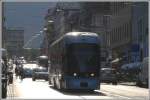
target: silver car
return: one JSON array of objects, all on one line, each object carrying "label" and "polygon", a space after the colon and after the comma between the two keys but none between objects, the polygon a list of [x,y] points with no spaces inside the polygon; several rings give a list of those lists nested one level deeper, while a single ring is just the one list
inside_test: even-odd
[{"label": "silver car", "polygon": [[47,81],[48,79],[48,69],[43,67],[40,67],[33,69],[32,78],[33,82],[34,81],[37,79],[43,79]]},{"label": "silver car", "polygon": [[115,70],[116,69],[108,68],[101,68],[101,75],[100,79],[103,84],[103,82],[106,83],[111,83],[115,85],[117,85],[117,76]]}]

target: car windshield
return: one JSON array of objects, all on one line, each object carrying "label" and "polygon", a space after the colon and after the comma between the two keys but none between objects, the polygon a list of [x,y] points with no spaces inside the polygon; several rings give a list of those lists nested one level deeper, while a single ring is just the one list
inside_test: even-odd
[{"label": "car windshield", "polygon": [[38,68],[34,70],[37,72],[45,72],[49,71],[45,68]]},{"label": "car windshield", "polygon": [[31,73],[32,69],[26,68],[25,68],[24,70],[29,72],[30,71]]},{"label": "car windshield", "polygon": [[115,70],[113,69],[101,69],[101,71],[102,73],[111,74],[115,73]]}]

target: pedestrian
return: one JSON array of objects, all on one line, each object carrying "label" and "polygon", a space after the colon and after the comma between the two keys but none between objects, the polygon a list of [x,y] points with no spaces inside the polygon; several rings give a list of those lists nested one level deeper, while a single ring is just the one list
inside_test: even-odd
[{"label": "pedestrian", "polygon": [[15,62],[16,67],[19,67],[19,61],[17,59]]},{"label": "pedestrian", "polygon": [[15,71],[16,79],[19,75],[19,70],[18,66],[16,68],[15,66]]},{"label": "pedestrian", "polygon": [[19,69],[19,77],[22,81],[24,77],[24,71],[23,66],[20,66]]}]

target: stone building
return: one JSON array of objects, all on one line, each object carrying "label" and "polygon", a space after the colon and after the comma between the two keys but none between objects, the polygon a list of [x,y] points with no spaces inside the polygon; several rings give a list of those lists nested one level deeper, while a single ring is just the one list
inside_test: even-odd
[{"label": "stone building", "polygon": [[131,53],[132,58],[131,56],[133,62],[138,61],[142,61],[144,57],[148,57],[148,2],[135,2],[133,5],[133,15],[132,24],[133,22],[132,27],[133,27],[132,34],[133,32],[132,37],[132,42],[133,40],[132,44]]},{"label": "stone building", "polygon": [[132,21],[131,23],[132,19],[132,3],[122,2],[112,2],[110,6],[111,6],[111,11],[112,15],[110,17],[110,30],[107,35],[108,39],[107,43],[111,49],[112,51],[112,56],[115,58],[113,59],[118,58],[120,59],[125,56],[127,57],[127,60],[123,63],[128,63],[128,59],[130,58],[129,56],[130,46],[132,42]]},{"label": "stone building", "polygon": [[18,56],[23,56],[23,52],[24,40],[24,30],[21,28],[8,28],[6,31],[6,37],[7,35],[5,46],[6,44],[6,48],[8,52],[9,57],[17,56],[20,57]]},{"label": "stone building", "polygon": [[111,15],[110,4],[110,2],[85,2],[87,3],[83,3],[81,4],[81,8],[80,25],[80,31],[88,31],[98,33],[102,40],[101,43],[101,56],[102,60],[101,63],[101,67],[109,67],[110,65],[108,63],[108,59],[109,61],[108,57],[109,55],[108,51],[109,53],[108,44],[107,46],[106,42],[108,38],[106,36],[107,32],[111,29],[109,29],[110,27],[109,20],[110,20],[109,16]]},{"label": "stone building", "polygon": [[[45,18],[46,23],[45,21],[45,27],[47,27],[47,34],[48,32],[52,35],[49,37],[53,37],[54,38],[50,40],[55,40],[59,37],[66,33],[74,30],[77,29],[78,23],[78,14],[80,10],[79,11],[80,7],[80,3],[63,2],[58,2],[53,8],[48,9],[48,12]],[[51,34],[50,32],[51,30]]]},{"label": "stone building", "polygon": [[[48,13],[46,17],[46,21],[51,23],[47,23],[47,27],[52,31],[49,31],[50,35],[49,39],[52,41],[56,40],[59,37],[68,32],[73,31],[88,31],[98,33],[102,39],[101,43],[102,42],[101,46],[103,50],[107,52],[105,55],[107,61],[110,62],[110,59],[115,60],[115,59],[119,59],[117,63],[120,64],[117,66],[120,66],[125,63],[129,63],[132,62],[133,56],[133,52],[132,48],[133,48],[135,43],[140,44],[141,49],[143,45],[143,48],[147,47],[143,52],[148,51],[148,47],[146,43],[148,43],[148,39],[147,38],[145,42],[143,41],[139,43],[134,41],[138,41],[140,40],[134,38],[136,34],[137,38],[141,37],[137,32],[140,26],[137,26],[138,19],[141,18],[143,23],[144,31],[140,32],[141,34],[145,33],[144,37],[148,32],[147,23],[146,23],[148,19],[147,16],[148,12],[144,13],[144,9],[148,9],[143,6],[138,7],[134,5],[136,5],[142,4],[140,2],[136,4],[134,3],[136,2],[79,2],[81,3],[73,2],[60,2],[56,4],[54,8],[49,9]],[[145,55],[149,55],[147,54],[142,54]]]},{"label": "stone building", "polygon": [[[72,2],[59,2],[55,4],[54,7],[48,9],[47,15],[45,17],[45,27],[44,25],[45,32],[44,30],[45,34],[45,35],[44,43],[48,44],[44,46],[47,46],[42,48],[45,48],[46,54],[48,54],[48,50],[47,50],[52,42],[59,38],[60,37],[64,34],[68,32],[75,31],[77,31],[79,28],[79,17],[80,7],[80,3]],[[44,53],[44,50],[43,51]]]}]

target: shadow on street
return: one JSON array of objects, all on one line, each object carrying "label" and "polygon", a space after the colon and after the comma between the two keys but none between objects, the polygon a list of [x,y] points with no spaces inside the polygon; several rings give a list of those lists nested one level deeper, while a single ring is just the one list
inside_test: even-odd
[{"label": "shadow on street", "polygon": [[77,96],[81,95],[79,96],[90,96],[88,95],[93,96],[108,96],[104,93],[95,91],[85,90],[59,90],[50,85],[49,87],[54,90],[60,92],[65,95],[70,95]]}]

